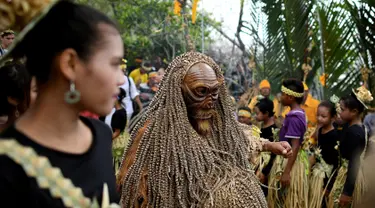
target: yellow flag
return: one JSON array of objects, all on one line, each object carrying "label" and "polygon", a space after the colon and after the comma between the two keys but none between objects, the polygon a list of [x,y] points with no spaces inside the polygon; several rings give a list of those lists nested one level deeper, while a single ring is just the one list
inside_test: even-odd
[{"label": "yellow flag", "polygon": [[322,85],[323,86],[325,87],[326,85],[326,81],[328,77],[328,74],[323,73],[319,78],[320,82]]},{"label": "yellow flag", "polygon": [[194,24],[196,21],[197,12],[197,8],[199,0],[195,0],[193,1],[192,10],[192,23]]},{"label": "yellow flag", "polygon": [[179,15],[180,17],[181,9],[181,4],[178,0],[174,0],[174,14]]}]

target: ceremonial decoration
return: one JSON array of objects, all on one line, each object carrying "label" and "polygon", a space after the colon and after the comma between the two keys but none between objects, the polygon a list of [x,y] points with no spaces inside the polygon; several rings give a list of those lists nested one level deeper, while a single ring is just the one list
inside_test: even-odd
[{"label": "ceremonial decoration", "polygon": [[[328,197],[328,205],[326,206],[331,207],[338,208],[340,207],[339,202],[340,197],[342,194],[347,177],[349,161],[343,158],[341,158],[341,165],[338,171],[338,174],[335,181],[331,191]],[[364,127],[365,129],[365,146],[362,153],[361,154],[359,160],[359,168],[357,176],[355,183],[355,186],[353,194],[353,200],[351,204],[361,204],[361,198],[368,189],[367,185],[365,181],[363,169],[364,161],[366,154],[368,150],[368,132],[366,127]],[[338,147],[337,149],[339,150],[340,145],[338,142]]]},{"label": "ceremonial decoration", "polygon": [[366,109],[368,109],[367,103],[373,101],[373,98],[370,91],[368,90],[367,90],[365,86],[362,86],[356,89],[353,89],[353,93],[357,99],[357,100],[361,102]]},{"label": "ceremonial decoration", "polygon": [[284,86],[282,86],[281,89],[282,92],[288,95],[295,97],[300,98],[304,96],[304,93],[300,93],[294,92],[295,91],[289,89]]},{"label": "ceremonial decoration", "polygon": [[254,144],[250,145],[243,130],[235,119],[232,110],[232,102],[223,82],[223,76],[220,69],[212,59],[202,54],[195,52],[189,52],[178,57],[171,62],[161,83],[160,88],[146,111],[133,130],[128,147],[125,152],[118,176],[118,184],[122,192],[121,203],[122,207],[145,207],[149,206],[158,207],[236,207],[240,206],[251,207],[268,207],[255,175],[250,169],[248,148],[252,146],[256,150],[260,150],[263,144],[251,139]]},{"label": "ceremonial decoration", "polygon": [[52,167],[48,159],[49,158],[38,156],[37,154],[32,148],[21,145],[14,139],[5,139],[0,141],[0,155],[5,155],[18,164],[23,168],[28,177],[35,178],[39,187],[43,189],[48,189],[52,197],[61,199],[65,207],[69,207],[108,208],[119,208],[120,206],[113,204],[109,204],[108,186],[104,183],[103,190],[102,206],[99,206],[96,199],[91,200],[83,195],[82,191],[79,187],[75,187],[72,183],[70,179],[64,178],[59,168]]}]

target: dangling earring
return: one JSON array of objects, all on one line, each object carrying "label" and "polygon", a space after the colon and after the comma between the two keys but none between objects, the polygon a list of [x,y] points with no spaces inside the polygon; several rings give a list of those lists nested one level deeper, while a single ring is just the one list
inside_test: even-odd
[{"label": "dangling earring", "polygon": [[15,113],[15,117],[18,118],[20,114],[18,110],[18,104],[16,107]]},{"label": "dangling earring", "polygon": [[70,84],[70,89],[69,91],[65,93],[65,102],[69,104],[74,104],[80,101],[80,93],[79,91],[75,89],[75,85],[73,81],[71,81]]}]

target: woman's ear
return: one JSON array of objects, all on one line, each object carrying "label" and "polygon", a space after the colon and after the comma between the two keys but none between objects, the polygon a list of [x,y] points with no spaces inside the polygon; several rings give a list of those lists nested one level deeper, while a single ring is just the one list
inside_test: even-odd
[{"label": "woman's ear", "polygon": [[76,73],[77,69],[80,64],[80,60],[78,56],[78,55],[74,49],[65,49],[64,51],[60,53],[60,55],[56,57],[55,63],[60,70],[60,72],[66,79],[70,81],[74,81],[76,78]]}]

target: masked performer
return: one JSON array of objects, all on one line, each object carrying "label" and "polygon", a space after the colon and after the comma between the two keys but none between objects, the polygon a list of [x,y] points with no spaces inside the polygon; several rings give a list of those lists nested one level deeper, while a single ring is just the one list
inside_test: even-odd
[{"label": "masked performer", "polygon": [[122,193],[121,206],[127,207],[267,207],[266,201],[256,177],[249,167],[247,147],[251,146],[253,151],[267,150],[287,156],[291,154],[290,147],[287,143],[273,143],[262,140],[255,140],[253,144],[249,144],[244,132],[248,126],[240,126],[235,119],[231,100],[226,90],[220,68],[211,58],[196,52],[189,52],[178,57],[171,62],[161,83],[159,90],[132,132],[132,139],[124,156],[118,179],[118,184]]}]

